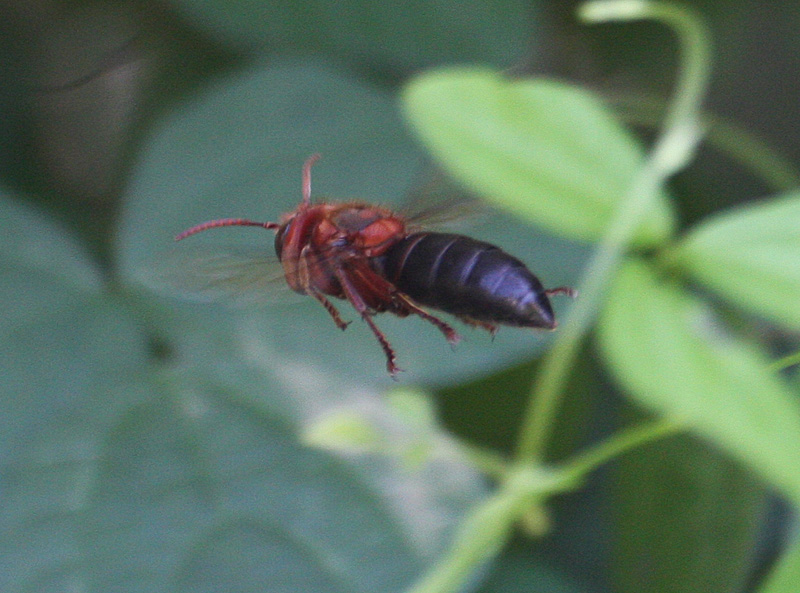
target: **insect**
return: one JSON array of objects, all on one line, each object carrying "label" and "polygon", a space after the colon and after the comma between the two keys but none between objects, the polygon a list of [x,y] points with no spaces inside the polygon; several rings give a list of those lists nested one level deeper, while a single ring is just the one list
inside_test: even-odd
[{"label": "insect", "polygon": [[461,235],[417,230],[408,219],[388,209],[363,202],[311,202],[311,168],[320,157],[316,153],[305,162],[302,172],[302,200],[296,209],[283,215],[278,222],[260,222],[239,218],[223,218],[198,224],[177,235],[176,241],[209,229],[231,226],[255,226],[276,231],[275,248],[287,283],[292,290],[313,297],[322,304],[338,328],[344,330],[348,326],[328,297],[347,300],[370,328],[386,355],[388,372],[394,379],[399,370],[394,349],[372,318],[378,313],[387,312],[402,317],[416,315],[436,326],[450,344],[456,344],[461,337],[450,325],[422,308],[428,307],[449,313],[469,325],[482,328],[494,334],[500,325],[552,329],[557,325],[549,299],[553,295],[575,296],[575,290],[565,287],[546,289],[521,261],[493,245]]}]

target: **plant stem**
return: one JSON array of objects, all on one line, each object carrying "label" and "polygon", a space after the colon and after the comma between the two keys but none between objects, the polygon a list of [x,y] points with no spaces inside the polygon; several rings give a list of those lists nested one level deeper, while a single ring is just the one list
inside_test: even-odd
[{"label": "plant stem", "polygon": [[591,471],[603,464],[637,447],[671,435],[681,431],[683,427],[673,421],[657,420],[648,423],[624,430],[612,436],[608,440],[577,456],[565,465],[562,471],[566,475],[570,476],[575,480],[581,480]]},{"label": "plant stem", "polygon": [[778,372],[793,366],[796,365],[800,365],[800,351],[791,354],[786,356],[774,362],[770,365],[770,369],[775,372]]},{"label": "plant stem", "polygon": [[[705,144],[712,146],[748,171],[775,192],[787,192],[800,186],[800,173],[795,165],[774,147],[770,145],[756,133],[735,122],[711,112],[707,111],[702,115],[702,126],[706,129]],[[605,99],[613,107],[623,121],[627,124],[652,128],[660,121],[665,108],[664,101],[648,95],[637,94],[633,95],[605,93]]]},{"label": "plant stem", "polygon": [[670,106],[660,135],[620,206],[616,217],[594,255],[580,284],[580,296],[553,348],[544,359],[532,391],[531,401],[524,420],[516,457],[520,463],[541,463],[550,435],[566,381],[583,339],[591,327],[603,295],[627,247],[631,242],[643,216],[656,198],[658,191],[668,177],[684,166],[691,157],[701,137],[699,113],[702,98],[709,82],[710,45],[706,31],[698,17],[687,8],[664,3],[626,0],[587,2],[580,9],[580,16],[591,22],[618,19],[629,20],[647,18],[663,22],[675,31],[680,45],[681,63],[673,101]]},{"label": "plant stem", "polygon": [[509,468],[497,491],[475,508],[461,525],[451,548],[428,573],[408,593],[448,593],[459,590],[475,568],[495,555],[507,539],[510,531],[524,513],[536,508],[548,497],[577,488],[590,472],[607,462],[638,446],[675,433],[682,428],[672,422],[658,420],[620,432],[599,445],[580,455],[563,467],[550,470],[532,469],[528,466],[515,466]]},{"label": "plant stem", "polygon": [[445,593],[459,590],[475,568],[495,555],[508,538],[508,534],[523,512],[544,497],[569,488],[570,484],[562,477],[554,473],[523,468],[511,471],[496,492],[475,508],[461,525],[452,546],[425,577],[410,589],[408,593]]}]

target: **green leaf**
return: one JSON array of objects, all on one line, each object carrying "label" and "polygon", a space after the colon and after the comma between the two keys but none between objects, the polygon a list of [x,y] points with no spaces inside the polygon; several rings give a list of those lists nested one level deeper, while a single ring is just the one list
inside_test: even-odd
[{"label": "green leaf", "polygon": [[267,582],[271,591],[283,583],[287,590],[396,590],[409,583],[443,548],[456,520],[484,493],[480,478],[453,454],[438,454],[412,468],[388,458],[342,457],[305,448],[297,435],[326,407],[346,400],[361,408],[382,406],[375,392],[337,390],[331,393],[312,385],[294,385],[245,363],[246,356],[212,344],[214,356],[200,356],[193,335],[183,337],[189,344],[169,342],[173,372],[165,373],[150,361],[138,324],[116,306],[83,301],[29,319],[33,320],[3,337],[0,389],[4,395],[0,426],[0,474],[4,504],[0,506],[1,590],[62,590],[77,586],[88,591],[261,590]]},{"label": "green leaf", "polygon": [[[94,382],[43,416],[41,406],[31,410],[29,423],[18,425],[12,439],[5,438],[0,474],[5,488],[0,523],[3,590],[64,590],[69,582],[89,591],[260,590],[268,583],[268,590],[363,591],[395,591],[410,583],[444,546],[457,518],[483,494],[480,478],[451,455],[410,468],[387,459],[367,457],[346,458],[302,447],[294,420],[288,412],[291,398],[281,391],[280,384],[246,368],[232,368],[228,360],[217,368],[188,369],[156,381],[101,386]],[[114,320],[104,315],[86,334],[91,343],[115,357],[123,354]],[[93,354],[82,339],[72,339],[82,356]],[[295,408],[313,403],[294,394]],[[99,327],[117,338],[100,341]],[[69,360],[46,358],[51,365]],[[235,382],[225,378],[234,369]]]},{"label": "green leaf", "polygon": [[364,415],[355,410],[342,410],[320,419],[308,428],[303,437],[303,442],[309,446],[332,451],[359,453],[384,453],[389,451],[389,447],[382,434]]},{"label": "green leaf", "polygon": [[800,227],[800,194],[795,194],[737,209],[716,216],[693,230],[670,255],[670,262],[683,267],[702,283],[743,308],[783,324],[795,330],[800,330]]},{"label": "green leaf", "polygon": [[420,0],[398,3],[377,3],[366,0],[343,0],[334,5],[322,0],[308,0],[298,3],[269,0],[173,0],[172,4],[189,19],[223,42],[253,49],[276,47],[304,51],[325,51],[345,60],[383,69],[415,69],[443,62],[490,62],[502,67],[518,62],[526,50],[533,23],[528,4],[519,0]]},{"label": "green leaf", "polygon": [[722,448],[778,489],[796,504],[800,504],[800,412],[796,400],[779,377],[767,370],[765,356],[752,346],[729,334],[707,305],[675,286],[662,280],[643,262],[631,259],[622,269],[610,292],[599,326],[599,340],[612,371],[634,399],[650,410],[673,419]]},{"label": "green leaf", "polygon": [[362,401],[355,405],[338,405],[330,412],[317,418],[304,429],[302,439],[305,444],[325,450],[349,454],[368,453],[395,459],[410,469],[432,461],[434,455],[461,458],[461,450],[442,434],[428,395],[411,389],[401,389],[388,393],[379,406],[366,406]]},{"label": "green leaf", "polygon": [[[166,280],[190,270],[194,258],[212,257],[233,249],[268,259],[274,252],[274,234],[260,229],[219,229],[198,235],[175,245],[172,237],[193,224],[221,217],[240,217],[273,221],[297,206],[300,196],[300,171],[305,158],[318,151],[323,156],[313,169],[313,198],[347,200],[356,197],[384,205],[398,203],[419,182],[422,157],[405,134],[392,97],[329,68],[306,63],[272,61],[226,79],[188,103],[154,131],[133,174],[122,215],[118,254],[120,278],[126,286],[144,284],[152,288],[154,269]],[[278,268],[264,265],[264,280],[251,293],[256,305],[240,311],[222,310],[220,306],[238,302],[239,295],[223,295],[218,305],[184,306],[183,319],[225,343],[246,344],[277,369],[299,367],[317,373],[323,382],[391,385],[380,345],[347,303],[336,301],[344,320],[354,320],[344,333],[337,328],[315,300],[295,295],[294,304],[284,302],[288,291]],[[418,318],[399,319],[386,314],[375,318],[395,348],[404,381],[451,382],[531,357],[552,338],[552,334],[504,328],[494,340],[485,332],[459,326],[465,340],[453,351],[437,329]],[[495,214],[474,235],[499,245],[529,264],[549,287],[573,281],[586,255],[579,247],[531,233],[520,223]],[[176,321],[179,301],[173,300],[169,317]],[[555,299],[556,309],[567,305],[566,299]],[[176,337],[190,332],[175,327]]]},{"label": "green leaf", "polygon": [[96,382],[106,383],[107,376],[122,377],[143,360],[144,341],[139,330],[102,295],[99,273],[77,241],[58,224],[43,214],[5,195],[0,195],[0,232],[4,238],[0,245],[0,363],[0,457],[12,448],[16,438],[24,438],[30,427],[49,413],[85,396]]},{"label": "green leaf", "polygon": [[4,239],[0,252],[0,362],[0,481],[3,491],[3,503],[0,507],[0,589],[7,591],[34,590],[64,590],[75,587],[82,551],[78,536],[91,486],[91,471],[98,461],[94,453],[99,428],[120,410],[112,394],[141,371],[147,355],[147,345],[139,325],[100,292],[99,274],[75,241],[54,222],[24,206],[2,199],[0,205]]},{"label": "green leaf", "polygon": [[[0,240],[0,263],[25,267],[33,272],[51,276],[80,291],[97,292],[100,286],[100,277],[82,246],[59,224],[31,207],[13,199],[0,191]],[[10,304],[4,298],[4,304]]]},{"label": "green leaf", "polygon": [[[560,83],[543,80],[511,80],[485,69],[458,68],[422,75],[407,85],[403,96],[405,112],[414,129],[444,167],[457,179],[482,196],[535,223],[571,238],[593,241],[601,237],[643,160],[641,148],[592,95]],[[662,194],[638,231],[637,240],[641,246],[662,243],[672,232],[674,218],[666,195]]]},{"label": "green leaf", "polygon": [[800,580],[800,544],[795,540],[793,543],[775,563],[763,584],[758,590],[759,593],[794,593]]},{"label": "green leaf", "polygon": [[529,540],[522,543],[512,541],[494,563],[492,570],[479,590],[479,593],[522,593],[526,592],[549,593],[578,593],[585,592],[586,588],[580,586],[572,576],[576,572],[566,569],[559,571],[552,567],[549,561],[533,551]]},{"label": "green leaf", "polygon": [[[241,590],[396,591],[409,584],[444,547],[456,520],[484,493],[480,478],[454,456],[438,456],[412,470],[390,458],[338,455],[307,448],[297,439],[303,420],[300,407],[323,404],[324,394],[285,393],[278,383],[247,366],[226,361],[211,368],[183,367],[167,374],[150,372],[151,380],[90,393],[29,426],[2,464],[5,503],[0,518],[4,570],[0,578],[5,590],[32,589],[46,581],[54,588],[73,581],[86,590],[107,591]],[[356,396],[378,403],[375,393]],[[338,393],[352,401],[356,394]]]},{"label": "green leaf", "polygon": [[[680,435],[650,447],[640,448],[623,456],[615,466],[612,482],[613,522],[615,534],[611,565],[614,590],[623,593],[654,591],[662,593],[710,593],[742,590],[750,576],[753,551],[760,530],[768,494],[752,474],[720,453],[695,440]],[[629,420],[641,421],[641,414],[627,414]]]}]

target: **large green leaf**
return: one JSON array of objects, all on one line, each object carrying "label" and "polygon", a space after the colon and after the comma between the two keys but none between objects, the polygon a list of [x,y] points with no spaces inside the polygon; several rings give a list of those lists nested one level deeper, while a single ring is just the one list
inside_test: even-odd
[{"label": "large green leaf", "polygon": [[791,546],[785,551],[783,557],[778,560],[772,568],[770,575],[766,578],[762,587],[758,589],[759,593],[794,593],[797,588],[797,583],[800,582],[800,544],[795,540]]},{"label": "large green leaf", "polygon": [[541,593],[579,593],[587,589],[580,587],[572,569],[559,571],[549,565],[544,557],[533,553],[530,545],[520,545],[515,541],[497,558],[495,567],[479,590],[479,593],[513,593],[534,592]]},{"label": "large green leaf", "polygon": [[[35,422],[15,440],[1,467],[5,501],[0,519],[3,590],[63,590],[69,582],[91,591],[241,590],[246,591],[398,591],[408,585],[443,548],[457,518],[482,494],[480,478],[447,449],[435,449],[414,469],[390,457],[340,456],[303,447],[298,438],[298,405],[311,405],[311,397],[291,397],[270,377],[227,361],[216,367],[188,368],[130,386],[90,390],[81,398]],[[365,396],[339,392],[352,403]]]},{"label": "large green leaf", "polygon": [[[0,193],[0,261],[4,264],[25,267],[33,272],[49,275],[79,291],[96,292],[100,285],[100,277],[84,249],[66,231],[62,226],[34,209],[13,200]],[[2,299],[3,305],[8,305],[12,302],[20,303],[26,300],[18,295],[17,299]]]},{"label": "large green leaf", "polygon": [[[616,463],[612,481],[613,521],[615,536],[612,550],[611,577],[618,593],[637,593],[644,590],[662,593],[720,593],[742,590],[750,575],[754,552],[767,498],[767,491],[753,475],[721,453],[682,434],[669,440],[628,453]],[[639,422],[642,414],[627,414]]]},{"label": "large green leaf", "polygon": [[800,194],[795,193],[781,198],[755,204],[716,216],[693,230],[671,254],[673,262],[685,268],[705,285],[744,308],[784,324],[795,330],[800,330],[800,223]]},{"label": "large green leaf", "polygon": [[[128,322],[109,322],[112,315],[100,292],[99,274],[77,242],[60,225],[33,209],[0,193],[0,230],[4,239],[0,244],[0,387],[0,451],[11,446],[16,435],[25,435],[30,423],[40,421],[46,411],[69,406],[74,399],[82,397],[90,385],[110,369],[118,369],[122,373],[143,358],[142,335]],[[104,341],[115,344],[119,349],[104,350]]]},{"label": "large green leaf", "polygon": [[0,513],[0,590],[64,590],[74,586],[71,576],[83,557],[76,537],[91,486],[91,470],[98,462],[94,449],[99,427],[121,408],[110,394],[140,371],[147,355],[146,341],[138,325],[103,296],[97,270],[74,239],[47,217],[3,195],[0,199],[0,222],[4,238],[0,250],[0,385],[0,482],[2,489]]},{"label": "large green leaf", "polygon": [[[232,246],[254,247],[267,255],[273,251],[273,233],[257,229],[219,229],[190,238],[174,247],[172,239],[182,229],[209,219],[242,216],[259,220],[277,220],[281,214],[296,207],[300,196],[300,171],[303,161],[315,151],[323,155],[313,172],[313,196],[358,197],[384,204],[398,202],[419,181],[421,157],[405,134],[391,97],[327,68],[293,63],[269,63],[221,81],[215,88],[184,106],[155,133],[133,175],[122,218],[119,247],[120,274],[126,283],[149,282],[154,269],[165,263],[165,252],[191,255]],[[368,329],[345,303],[339,302],[344,319],[355,320],[343,335],[319,304],[306,297],[287,307],[266,307],[221,313],[210,306],[193,306],[186,315],[224,341],[245,342],[266,353],[263,360],[279,369],[303,364],[330,379],[344,379],[355,384],[374,383],[390,386],[382,351]],[[436,329],[418,318],[398,319],[383,314],[375,319],[397,350],[403,380],[451,381],[506,365],[536,352],[551,336],[529,331],[503,329],[493,341],[487,333],[459,327],[466,338],[453,352]],[[530,264],[548,286],[570,283],[580,267],[582,252],[567,243],[538,236],[505,218],[490,217],[478,231],[479,237],[493,241]],[[181,262],[165,276],[180,274]],[[566,299],[556,299],[555,307],[563,307]]]},{"label": "large green leaf", "polygon": [[[0,337],[1,347],[0,391],[3,395],[0,419],[0,482],[3,486],[3,500],[0,506],[0,588],[5,591],[56,591],[79,587],[86,590],[91,564],[87,562],[87,543],[81,541],[99,466],[102,462],[100,445],[110,421],[125,409],[126,402],[118,393],[143,367],[147,345],[136,323],[115,308],[101,302],[72,300],[71,306],[62,305],[56,312],[42,312],[31,321]],[[132,398],[139,390],[127,390]],[[125,537],[117,545],[125,546]]]},{"label": "large green leaf", "polygon": [[[588,93],[560,83],[544,80],[511,80],[485,69],[459,68],[425,74],[412,81],[404,91],[404,109],[415,130],[440,162],[453,176],[484,197],[538,224],[571,238],[596,241],[603,234],[643,161],[642,151],[634,140],[613,118],[597,99]],[[662,193],[642,223],[636,238],[639,244],[653,245],[664,241],[671,233],[674,222],[666,194]]]},{"label": "large green leaf", "polygon": [[[129,411],[108,433],[87,524],[98,590],[169,590],[170,582],[180,590],[313,591],[397,591],[408,585],[442,547],[453,523],[444,516],[457,517],[481,490],[476,476],[454,460],[427,462],[412,472],[388,458],[343,458],[300,445],[295,419],[286,413],[289,400],[270,387],[270,378],[241,366],[234,381],[228,381],[219,369],[196,369],[168,380],[170,389]],[[427,525],[416,520],[419,514],[437,518]],[[420,495],[409,501],[403,494],[413,490]]]},{"label": "large green leaf", "polygon": [[752,346],[729,334],[707,305],[675,286],[660,279],[643,261],[631,260],[626,263],[612,287],[599,327],[600,342],[612,371],[634,399],[649,409],[673,419],[719,446],[779,490],[796,504],[800,503],[800,409],[788,386],[769,370],[764,356]]},{"label": "large green leaf", "polygon": [[502,68],[518,61],[525,51],[533,22],[528,4],[519,0],[420,0],[398,3],[345,0],[332,4],[323,0],[309,0],[299,3],[275,0],[173,0],[173,4],[191,20],[222,41],[250,49],[272,47],[330,52],[348,61],[389,70],[416,68],[444,62],[490,61]]}]

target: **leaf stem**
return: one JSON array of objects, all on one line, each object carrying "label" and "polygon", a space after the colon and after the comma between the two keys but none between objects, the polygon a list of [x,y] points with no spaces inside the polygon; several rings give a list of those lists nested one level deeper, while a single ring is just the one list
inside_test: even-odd
[{"label": "leaf stem", "polygon": [[505,542],[511,529],[522,513],[547,495],[567,489],[568,485],[564,479],[551,472],[521,468],[511,472],[495,493],[475,508],[461,525],[452,546],[424,577],[410,589],[408,593],[445,593],[459,590],[477,566],[494,556]]},{"label": "leaf stem", "polygon": [[671,435],[683,430],[682,426],[670,420],[656,420],[651,422],[626,429],[614,435],[604,442],[572,459],[563,469],[564,474],[570,476],[575,480],[583,479],[590,472],[607,462],[637,447]]},{"label": "leaf stem", "polygon": [[770,365],[770,369],[775,372],[781,371],[796,365],[800,365],[800,350],[775,361]]},{"label": "leaf stem", "polygon": [[673,422],[658,420],[620,432],[599,445],[582,454],[561,468],[547,469],[520,465],[509,467],[505,478],[496,492],[475,508],[461,525],[451,547],[424,577],[411,589],[408,593],[448,593],[459,590],[477,566],[494,556],[505,542],[513,526],[527,513],[540,508],[541,503],[550,496],[576,489],[589,473],[605,463],[641,445],[676,433],[681,427]]},{"label": "leaf stem", "polygon": [[592,1],[582,5],[579,15],[587,21],[650,19],[660,21],[674,30],[680,46],[681,62],[673,100],[669,108],[659,137],[633,182],[603,240],[596,251],[580,284],[581,294],[552,349],[544,359],[532,391],[531,402],[524,419],[516,457],[522,463],[541,463],[566,381],[583,339],[590,329],[604,292],[646,211],[655,200],[658,190],[668,177],[685,165],[701,138],[701,128],[699,121],[701,101],[709,80],[710,42],[702,22],[690,9],[665,3],[627,0]]},{"label": "leaf stem", "polygon": [[[787,192],[800,186],[800,173],[792,162],[757,134],[734,122],[707,110],[702,116],[702,126],[706,131],[705,142],[739,164],[775,192]],[[641,94],[607,93],[603,96],[607,102],[612,105],[623,121],[627,124],[652,128],[662,119],[665,107],[663,99]]]}]

